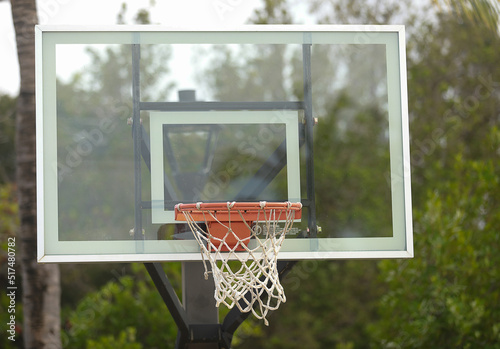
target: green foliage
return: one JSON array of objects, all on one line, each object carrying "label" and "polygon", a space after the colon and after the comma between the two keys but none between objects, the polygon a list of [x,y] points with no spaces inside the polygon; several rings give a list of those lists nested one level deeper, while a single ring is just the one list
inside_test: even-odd
[{"label": "green foliage", "polygon": [[[132,116],[132,90],[131,45],[93,45],[85,48],[91,63],[83,71],[76,71],[69,81],[57,81],[58,113],[58,140],[59,212],[61,240],[105,239],[118,239],[129,238],[129,231],[133,224],[133,181],[133,153],[131,129],[126,120]],[[168,63],[171,53],[169,45],[141,45],[141,99],[146,100],[164,100],[173,86],[167,80],[169,72]]]},{"label": "green foliage", "polygon": [[[415,228],[415,259],[406,261],[385,261],[380,263],[382,275],[390,290],[381,300],[379,308],[381,320],[372,328],[378,347],[389,348],[396,344],[403,348],[424,348],[429,347],[452,348],[500,348],[500,255],[497,251],[500,247],[500,202],[500,167],[497,161],[473,161],[457,156],[453,168],[454,176],[445,180],[430,193],[425,208],[416,211]],[[492,133],[492,137],[497,139],[494,149],[500,149],[499,134],[496,128]]]},{"label": "green foliage", "polygon": [[498,33],[498,28],[500,12],[500,2],[497,0],[433,0],[433,2],[439,6],[443,3],[450,8],[451,12],[461,20],[479,26],[485,26],[494,33]]},{"label": "green foliage", "polygon": [[73,310],[74,306],[88,293],[97,291],[111,280],[115,279],[128,275],[133,275],[132,265],[127,263],[121,264],[117,263],[93,264],[68,264],[60,264],[61,274],[61,287],[62,291],[61,296],[61,306],[63,310],[63,318],[65,318],[65,313]]},{"label": "green foliage", "polygon": [[375,315],[376,301],[384,291],[383,284],[377,281],[377,264],[373,261],[321,261],[311,260],[299,262],[283,282],[287,299],[286,303],[282,304],[278,310],[269,316],[270,327],[262,328],[262,334],[257,334],[244,341],[240,348],[319,348],[368,348],[369,337],[365,327]]},{"label": "green foliage", "polygon": [[[111,281],[98,291],[90,293],[80,302],[74,312],[70,314],[66,323],[63,342],[65,348],[93,348],[98,345],[103,348],[108,348],[114,340],[124,344],[123,348],[173,348],[177,332],[177,328],[174,322],[155,287],[142,265],[134,265],[134,276],[126,275],[115,280]],[[167,272],[172,283],[178,287],[180,286],[180,264],[169,263]]]},{"label": "green foliage", "polygon": [[0,221],[3,223],[0,227],[0,236],[3,242],[8,236],[13,237],[17,231],[19,226],[18,207],[16,197],[16,186],[12,183],[8,183],[0,186]]},{"label": "green foliage", "polygon": [[15,112],[17,99],[13,98],[8,95],[0,95],[0,185],[14,180],[15,172]]},{"label": "green foliage", "polygon": [[257,9],[254,13],[253,17],[250,21],[254,24],[292,24],[293,20],[289,10],[289,5],[286,0],[263,0],[264,5],[262,9]]},{"label": "green foliage", "polygon": [[499,72],[496,68],[500,55],[500,37],[483,26],[457,22],[455,17],[439,13],[437,22],[422,26],[420,35],[410,40],[413,54],[409,55],[408,68],[412,145],[412,170],[415,236],[415,259],[406,261],[385,261],[380,263],[382,276],[390,291],[380,301],[379,308],[380,320],[370,326],[375,348],[425,348],[429,347],[450,348],[500,348],[500,275],[498,271],[500,260],[498,255],[500,222],[498,201],[500,174],[498,158],[500,144],[498,130]]},{"label": "green foliage", "polygon": [[[139,9],[134,16],[132,20],[134,24],[152,24],[150,16],[151,11],[154,11],[154,7],[156,4],[156,0],[149,0],[148,8]],[[127,24],[126,16],[128,7],[126,2],[123,2],[120,11],[117,16],[117,24]]]},{"label": "green foliage", "polygon": [[[139,264],[132,264],[133,275],[122,275],[109,282],[97,291],[88,293],[79,303],[77,307],[69,313],[64,322],[63,343],[65,348],[125,348],[129,349],[150,348],[174,348],[177,332],[177,327],[169,313],[163,301],[143,266]],[[236,332],[232,343],[237,346],[249,339],[262,334],[262,325],[257,319],[248,319]],[[164,268],[179,296],[181,287],[181,272],[180,263],[166,263]],[[221,319],[228,313],[228,309],[220,307]]]},{"label": "green foliage", "polygon": [[136,334],[135,328],[129,327],[122,331],[121,331],[117,337],[113,336],[104,336],[95,341],[90,339],[88,340],[87,345],[88,348],[97,349],[114,349],[118,348],[123,349],[142,349],[143,347],[140,343],[136,343]]},{"label": "green foliage", "polygon": [[[368,5],[366,1],[362,0],[341,1],[321,0],[307,1],[311,11],[320,23],[327,24],[385,24],[394,23],[396,17],[399,25],[402,18],[412,16],[411,6],[411,1],[407,0],[387,0],[382,2],[378,2]],[[405,19],[404,23],[409,23]]]},{"label": "green foliage", "polygon": [[388,139],[383,135],[388,125],[383,113],[375,105],[361,106],[343,93],[328,111],[325,117],[321,118],[314,137],[315,158],[320,160],[315,162],[315,185],[317,189],[318,217],[322,218],[319,222],[326,234],[335,237],[344,236],[354,231],[360,236],[386,236],[391,233],[390,193],[388,176],[390,171]]},{"label": "green foliage", "polygon": [[414,204],[419,207],[425,203],[427,191],[434,185],[432,179],[445,178],[453,176],[452,169],[455,156],[459,154],[467,159],[491,159],[498,156],[483,140],[487,138],[491,128],[498,124],[498,91],[500,84],[500,71],[496,69],[500,56],[500,38],[483,27],[477,27],[457,23],[456,19],[440,13],[438,23],[422,26],[422,33],[411,41],[416,54],[409,56],[408,66],[410,119],[412,174]]},{"label": "green foliage", "polygon": [[293,92],[285,87],[282,81],[293,78],[285,74],[286,59],[283,45],[268,44],[264,45],[257,45],[248,44],[238,45],[238,49],[224,45],[216,45],[213,50],[209,51],[213,58],[198,78],[202,87],[206,86],[215,100],[226,101],[265,101],[288,100]]}]

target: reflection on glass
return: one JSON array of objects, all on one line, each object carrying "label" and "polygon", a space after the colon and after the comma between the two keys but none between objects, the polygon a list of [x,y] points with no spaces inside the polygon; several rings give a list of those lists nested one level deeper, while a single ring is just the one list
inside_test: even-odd
[{"label": "reflection on glass", "polygon": [[[57,100],[57,165],[59,180],[59,240],[127,240],[134,225],[134,170],[131,128],[127,121],[132,115],[132,94],[131,45],[82,45],[58,44],[56,48]],[[312,87],[313,109],[320,122],[314,129],[315,185],[318,224],[324,232],[318,237],[367,237],[392,236],[387,75],[385,45],[339,45],[313,44],[312,49]],[[199,101],[298,101],[303,99],[303,77],[302,44],[219,44],[215,45],[175,44],[143,45],[141,49],[141,75],[140,92],[142,101],[177,101],[176,90],[187,88],[196,90]],[[286,198],[287,178],[285,169],[262,191],[242,196],[241,191],[245,184],[252,181],[264,162],[273,161],[272,154],[285,139],[284,131],[266,125],[244,124],[187,129],[180,120],[178,125],[163,129],[172,154],[165,154],[165,172],[174,174],[176,195],[183,200],[221,201],[233,196],[236,200],[282,200]],[[144,228],[147,239],[156,239],[158,230],[167,228],[149,223],[145,209]],[[147,201],[150,190],[147,166],[143,166],[143,200]],[[305,230],[308,213],[305,208],[304,218],[297,228]],[[148,113],[143,111],[144,129],[149,132]],[[302,181],[305,190],[305,169],[301,169]],[[202,149],[207,152],[193,153],[192,149]],[[168,234],[160,234],[160,238],[173,238]]]}]

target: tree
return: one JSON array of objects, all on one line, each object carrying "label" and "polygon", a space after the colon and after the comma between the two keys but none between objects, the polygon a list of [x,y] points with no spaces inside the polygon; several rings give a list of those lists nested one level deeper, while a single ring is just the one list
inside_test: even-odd
[{"label": "tree", "polygon": [[430,23],[421,26],[420,35],[412,38],[412,46],[415,53],[408,56],[409,103],[411,142],[411,157],[414,206],[421,207],[425,204],[427,192],[435,186],[434,180],[453,176],[452,170],[455,155],[459,153],[466,159],[493,159],[496,155],[483,140],[487,138],[491,128],[498,124],[499,120],[496,110],[499,102],[498,89],[500,78],[500,72],[496,68],[499,57],[500,37],[483,25],[475,25],[471,23],[459,23],[451,13],[437,13],[438,22]]},{"label": "tree", "polygon": [[256,9],[250,21],[255,24],[292,24],[293,20],[292,16],[289,10],[290,6],[286,0],[263,0],[264,6],[260,9]]},{"label": "tree", "polygon": [[414,204],[415,259],[404,261],[385,261],[380,263],[381,275],[389,290],[381,299],[379,306],[380,320],[371,326],[375,347],[425,348],[430,347],[497,348],[499,341],[499,288],[498,257],[500,220],[498,212],[499,182],[498,152],[500,147],[498,107],[500,96],[498,92],[500,75],[496,67],[500,58],[498,49],[500,39],[496,31],[491,31],[486,24],[457,20],[456,14],[439,12],[437,16],[438,21],[421,27],[421,36],[414,39],[415,54],[409,58],[410,103]]},{"label": "tree", "polygon": [[[134,274],[118,275],[100,288],[85,295],[67,315],[63,331],[64,347],[72,349],[87,348],[119,348],[130,349],[153,348],[174,348],[175,341],[178,329],[155,286],[142,265],[138,264],[130,264]],[[235,348],[246,339],[259,333],[260,321],[253,319],[244,322],[233,338]],[[163,265],[179,297],[181,297],[182,286],[181,263],[174,263],[170,262]],[[225,316],[229,310],[222,305],[220,309],[221,317]]]},{"label": "tree", "polygon": [[[109,282],[100,289],[89,293],[80,301],[75,310],[70,313],[65,323],[64,338],[64,347],[73,349],[84,348],[132,348],[136,349],[145,348],[174,348],[175,339],[177,334],[177,328],[153,283],[140,264],[132,264],[134,275],[123,275]],[[168,266],[172,282],[179,290],[181,283],[180,262]],[[111,342],[115,346],[108,346]]]},{"label": "tree", "polygon": [[[401,261],[386,261],[381,263],[382,275],[389,288],[388,293],[382,297],[379,306],[381,320],[372,326],[376,347],[385,348],[399,347],[404,348],[498,348],[500,336],[500,275],[498,267],[500,260],[498,249],[500,245],[500,219],[498,198],[500,194],[500,169],[497,161],[482,161],[466,160],[458,154],[454,160],[453,177],[443,180],[433,192],[429,192],[426,207],[416,212],[415,238],[415,250],[421,255],[413,260]],[[485,141],[496,148],[500,147],[500,132],[496,127]]]},{"label": "tree", "polygon": [[16,35],[17,49],[21,78],[20,92],[17,102],[16,125],[16,180],[17,184],[20,221],[20,227],[18,236],[19,246],[19,257],[21,268],[23,288],[22,298],[23,302],[24,320],[23,331],[24,344],[26,348],[60,348],[60,306],[59,265],[43,265],[37,264],[36,205],[36,166],[35,115],[35,63],[34,26],[37,22],[37,10],[35,0],[11,1],[12,15]]},{"label": "tree", "polygon": [[458,16],[462,21],[476,24],[481,23],[485,25],[490,30],[495,33],[498,33],[498,27],[500,12],[500,1],[496,0],[433,0],[433,3],[441,7],[441,3],[448,7],[454,15]]}]

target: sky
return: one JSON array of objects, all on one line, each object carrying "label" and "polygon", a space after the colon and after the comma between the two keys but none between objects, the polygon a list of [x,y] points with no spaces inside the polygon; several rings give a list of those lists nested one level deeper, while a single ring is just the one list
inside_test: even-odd
[{"label": "sky", "polygon": [[[156,0],[156,4],[150,11],[152,23],[182,28],[225,27],[233,27],[245,24],[251,16],[254,10],[262,5],[260,0]],[[39,23],[55,25],[111,25],[116,24],[117,16],[124,0],[37,0]],[[14,32],[9,1],[0,1],[0,93],[7,93],[14,96],[19,92],[19,72]],[[140,8],[150,8],[150,0],[127,1],[127,22],[132,23],[130,19]]]}]

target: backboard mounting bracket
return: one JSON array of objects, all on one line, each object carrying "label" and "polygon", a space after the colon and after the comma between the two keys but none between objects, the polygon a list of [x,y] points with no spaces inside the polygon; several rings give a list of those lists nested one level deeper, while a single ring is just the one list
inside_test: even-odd
[{"label": "backboard mounting bracket", "polygon": [[[248,318],[251,313],[243,313],[236,307],[230,310],[221,323],[203,324],[190,323],[187,316],[186,311],[177,296],[174,289],[160,263],[144,263],[147,270],[176,324],[179,330],[176,345],[176,349],[183,349],[189,344],[193,345],[197,343],[212,344],[218,349],[229,349],[235,332],[244,321]],[[278,261],[278,267],[280,280],[284,278],[292,269],[298,261]],[[246,296],[250,297],[249,292]]]}]

